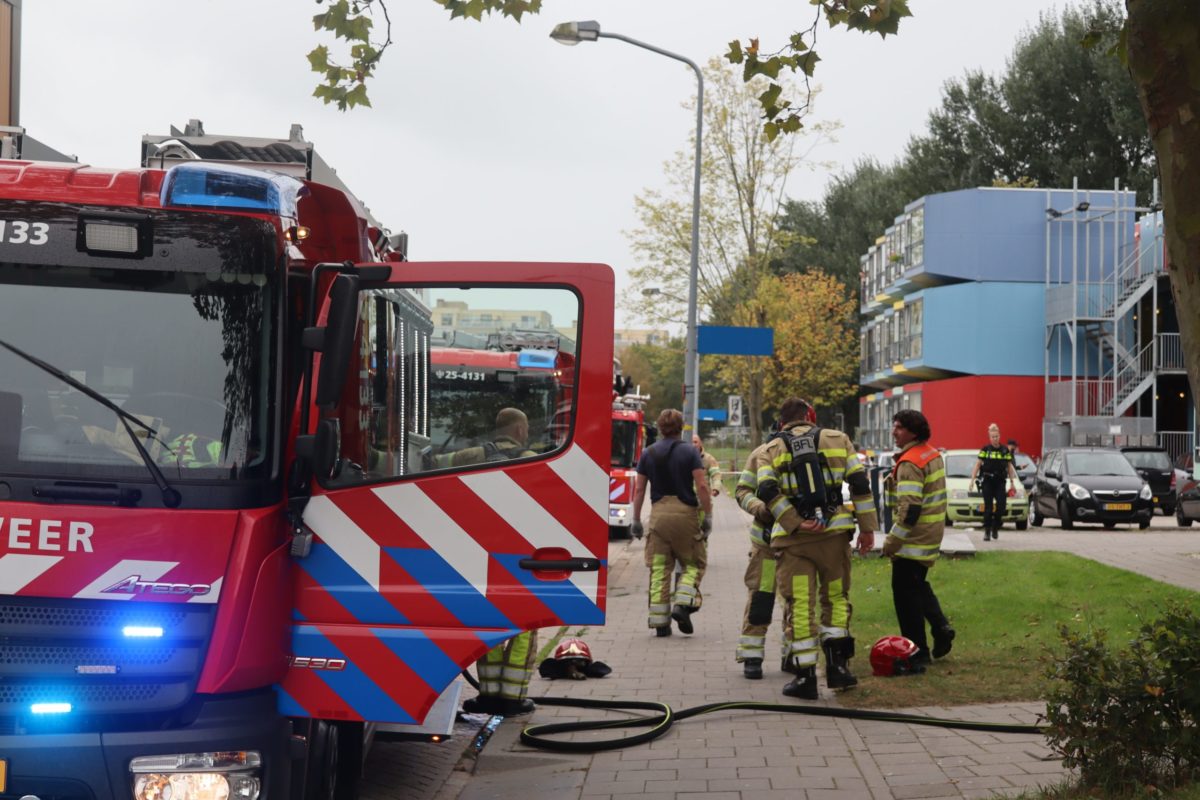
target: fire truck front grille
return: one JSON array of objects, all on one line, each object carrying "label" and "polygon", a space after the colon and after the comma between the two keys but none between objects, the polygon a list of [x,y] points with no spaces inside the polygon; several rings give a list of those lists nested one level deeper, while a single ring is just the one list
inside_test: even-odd
[{"label": "fire truck front grille", "polygon": [[45,717],[48,708],[77,719],[134,715],[141,717],[174,711],[188,702],[195,690],[210,635],[215,605],[129,601],[68,600],[10,597],[0,601],[0,731]]}]

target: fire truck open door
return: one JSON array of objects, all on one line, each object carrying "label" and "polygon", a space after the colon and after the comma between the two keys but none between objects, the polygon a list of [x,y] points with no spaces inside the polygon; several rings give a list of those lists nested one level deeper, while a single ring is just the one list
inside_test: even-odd
[{"label": "fire truck open door", "polygon": [[[313,481],[302,524],[312,535],[311,551],[294,561],[292,660],[279,692],[282,711],[292,716],[402,723],[420,722],[444,688],[488,649],[523,630],[564,625],[603,624],[605,610],[613,300],[613,275],[607,266],[591,264],[429,263],[392,264],[389,279],[359,282],[356,335],[340,401],[331,409],[312,409],[312,415],[336,420],[338,456],[332,474]],[[491,328],[545,330],[520,357],[534,360],[551,335],[560,349],[574,349],[573,374],[560,377],[574,389],[570,408],[555,408],[516,376],[443,375],[437,391],[430,391],[430,347],[456,332],[488,333]],[[435,430],[430,419],[449,420]]]}]

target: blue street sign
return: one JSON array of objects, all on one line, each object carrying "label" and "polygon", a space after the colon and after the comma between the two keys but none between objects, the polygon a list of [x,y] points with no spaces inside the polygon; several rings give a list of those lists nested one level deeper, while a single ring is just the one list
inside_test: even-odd
[{"label": "blue street sign", "polygon": [[773,328],[717,326],[697,326],[697,352],[703,354],[748,355],[769,356],[774,354],[773,337]]},{"label": "blue street sign", "polygon": [[705,421],[725,422],[727,419],[727,411],[724,409],[703,409],[698,409],[698,419]]}]

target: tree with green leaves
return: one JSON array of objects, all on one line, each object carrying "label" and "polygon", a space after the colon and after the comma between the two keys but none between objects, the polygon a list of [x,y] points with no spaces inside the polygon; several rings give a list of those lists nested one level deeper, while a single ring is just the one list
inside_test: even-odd
[{"label": "tree with green leaves", "polygon": [[[788,179],[804,164],[807,153],[832,131],[834,125],[814,125],[807,129],[808,137],[792,136],[771,139],[762,132],[758,97],[768,84],[764,78],[745,83],[729,65],[713,58],[704,70],[706,89],[704,137],[702,143],[699,277],[697,291],[699,311],[711,322],[728,324],[737,310],[752,304],[760,279],[769,273],[770,261],[784,251],[790,239],[776,224],[785,197]],[[647,296],[635,290],[622,301],[632,314],[653,324],[677,322],[684,317],[690,270],[694,140],[666,164],[667,189],[642,191],[634,202],[640,226],[628,234],[639,263],[629,271],[635,287],[656,288],[661,291]],[[754,426],[761,412],[763,375],[754,375],[739,387]]]},{"label": "tree with green leaves", "polygon": [[[1195,0],[1125,0],[1125,13],[1116,43],[1108,49],[1126,60],[1152,140],[1162,183],[1164,219],[1172,287],[1180,317],[1181,337],[1193,396],[1200,396],[1200,194],[1194,190],[1200,183],[1200,22]],[[791,95],[780,81],[781,74],[812,76],[820,59],[812,47],[822,15],[828,24],[885,36],[898,32],[900,20],[911,15],[908,0],[808,0],[816,12],[810,25],[791,34],[779,50],[765,50],[758,39],[731,42],[725,58],[742,66],[745,81],[763,77],[769,84],[759,95],[765,135],[770,139],[801,130],[808,95]],[[371,76],[391,37],[372,39],[374,10],[380,9],[386,21],[386,0],[318,0],[334,15],[320,14],[313,20],[317,29],[331,32],[349,46],[349,61],[342,67],[327,52],[309,59],[332,92],[317,91],[324,101],[345,109],[368,102],[365,91],[356,92]],[[457,17],[479,19],[492,13],[516,19],[541,10],[541,0],[435,0]],[[1086,38],[1091,44],[1104,35],[1103,25]],[[367,16],[369,24],[357,22]]]},{"label": "tree with green leaves", "polygon": [[759,393],[757,410],[752,410],[747,399],[752,447],[761,442],[766,411],[778,409],[788,396],[802,396],[823,410],[857,394],[859,351],[856,313],[857,299],[835,278],[815,268],[781,277],[765,274],[756,286],[754,294],[736,308],[729,322],[735,325],[772,327],[774,334],[774,353],[770,356],[714,356],[719,374],[738,394]]}]

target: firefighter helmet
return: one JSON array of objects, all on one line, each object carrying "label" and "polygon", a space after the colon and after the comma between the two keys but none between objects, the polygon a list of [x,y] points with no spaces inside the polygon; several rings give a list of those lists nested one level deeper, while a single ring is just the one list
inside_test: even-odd
[{"label": "firefighter helmet", "polygon": [[917,673],[924,671],[923,667],[913,664],[911,660],[918,652],[918,646],[909,639],[901,636],[886,636],[879,639],[872,647],[870,653],[870,661],[874,676],[893,676]]},{"label": "firefighter helmet", "polygon": [[568,678],[572,679],[597,678],[603,677],[611,673],[611,668],[602,662],[593,660],[590,648],[582,639],[573,637],[561,641],[555,649],[551,657],[545,658],[538,667],[539,674],[544,678],[551,679]]},{"label": "firefighter helmet", "polygon": [[553,658],[558,661],[570,659],[577,659],[589,664],[592,660],[591,652],[588,645],[581,638],[569,638],[560,642],[554,651]]}]

